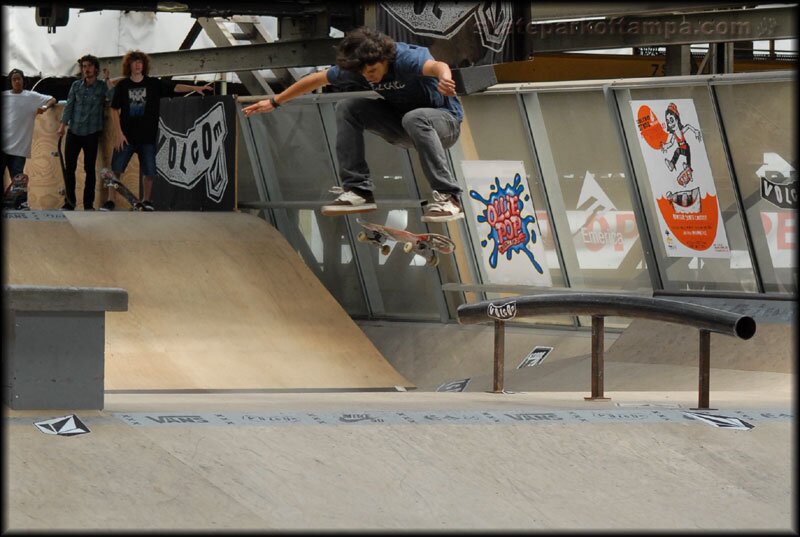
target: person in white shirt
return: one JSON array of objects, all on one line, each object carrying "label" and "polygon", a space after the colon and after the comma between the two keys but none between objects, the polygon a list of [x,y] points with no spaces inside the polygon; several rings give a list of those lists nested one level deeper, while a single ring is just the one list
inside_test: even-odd
[{"label": "person in white shirt", "polygon": [[24,172],[26,159],[30,158],[35,117],[53,107],[57,101],[54,97],[36,92],[24,89],[24,73],[18,69],[13,69],[8,73],[12,89],[2,92],[3,122],[2,143],[3,163],[2,174],[7,167],[11,178]]}]

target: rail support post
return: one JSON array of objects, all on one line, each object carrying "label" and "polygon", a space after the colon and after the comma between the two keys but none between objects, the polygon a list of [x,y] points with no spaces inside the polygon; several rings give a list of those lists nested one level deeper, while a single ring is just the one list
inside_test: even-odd
[{"label": "rail support post", "polygon": [[714,410],[709,407],[710,397],[710,330],[699,329],[699,368],[698,391],[698,407],[691,410]]},{"label": "rail support post", "polygon": [[494,325],[494,360],[493,383],[492,393],[503,393],[504,389],[504,322],[499,320],[495,320]]},{"label": "rail support post", "polygon": [[604,317],[592,315],[592,322],[591,366],[591,397],[583,398],[588,401],[607,401],[611,399],[604,396]]}]

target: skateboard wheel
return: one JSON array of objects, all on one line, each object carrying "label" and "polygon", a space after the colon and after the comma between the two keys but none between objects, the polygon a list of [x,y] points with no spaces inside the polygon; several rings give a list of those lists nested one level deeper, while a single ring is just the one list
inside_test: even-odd
[{"label": "skateboard wheel", "polygon": [[387,256],[389,255],[391,251],[391,247],[388,245],[385,244],[380,247],[380,249],[381,253],[385,256]]},{"label": "skateboard wheel", "polygon": [[365,232],[362,231],[357,234],[357,240],[360,242],[365,242],[368,240]]},{"label": "skateboard wheel", "polygon": [[428,261],[427,264],[432,267],[437,267],[439,263],[439,261],[438,257],[434,254]]},{"label": "skateboard wheel", "polygon": [[414,244],[410,242],[406,242],[403,247],[404,252],[407,253],[407,254],[412,252],[414,248]]}]

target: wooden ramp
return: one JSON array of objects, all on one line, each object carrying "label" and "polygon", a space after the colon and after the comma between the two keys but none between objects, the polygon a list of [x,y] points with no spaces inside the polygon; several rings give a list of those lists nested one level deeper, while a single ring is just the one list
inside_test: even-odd
[{"label": "wooden ramp", "polygon": [[129,292],[129,311],[106,314],[106,390],[254,390],[387,389],[412,385],[392,367],[334,299],[277,230],[258,217],[240,213],[140,212],[27,213],[27,219],[5,219],[7,283],[14,284],[123,287]]}]

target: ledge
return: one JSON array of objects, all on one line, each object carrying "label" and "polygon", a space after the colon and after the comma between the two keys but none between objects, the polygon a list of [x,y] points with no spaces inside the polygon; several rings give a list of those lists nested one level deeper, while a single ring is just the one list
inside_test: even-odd
[{"label": "ledge", "polygon": [[4,294],[7,298],[6,308],[15,311],[70,311],[74,312],[91,311],[128,311],[128,294],[127,290],[120,288],[88,287],[71,287],[20,285],[4,285]]}]

